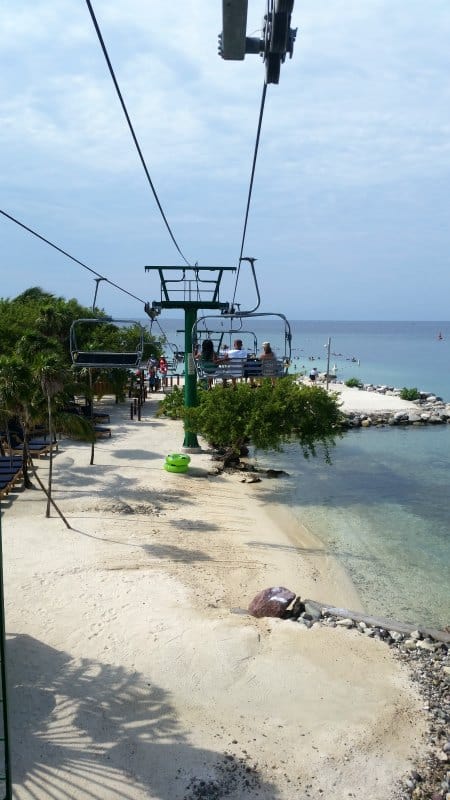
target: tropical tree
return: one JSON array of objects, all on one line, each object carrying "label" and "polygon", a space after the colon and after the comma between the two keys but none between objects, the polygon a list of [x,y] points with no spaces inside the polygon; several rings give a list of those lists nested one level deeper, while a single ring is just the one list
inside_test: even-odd
[{"label": "tropical tree", "polygon": [[43,358],[39,359],[35,367],[35,371],[38,374],[42,391],[47,401],[48,429],[50,443],[48,483],[47,492],[47,501],[46,516],[50,517],[50,509],[52,493],[53,459],[53,443],[55,436],[53,424],[52,407],[52,401],[54,397],[64,389],[65,383],[64,367],[57,355],[54,355],[48,358]]},{"label": "tropical tree", "polygon": [[316,455],[318,446],[323,450],[325,457],[329,461],[329,450],[340,434],[341,424],[341,415],[336,399],[320,388],[296,384],[291,377],[287,376],[272,383],[270,379],[265,380],[256,388],[246,383],[240,383],[233,387],[216,386],[206,391],[200,389],[198,406],[194,408],[183,408],[181,413],[185,422],[186,429],[204,436],[211,445],[226,450],[226,461],[237,459],[242,450],[250,443],[258,450],[281,450],[286,443],[294,441],[298,442],[305,458]]},{"label": "tropical tree", "polygon": [[34,382],[31,367],[17,356],[0,356],[0,407],[3,416],[10,420],[17,420],[23,433],[22,463],[24,480],[24,485],[27,489],[32,487],[28,472],[29,451],[28,446],[30,432],[34,425],[42,419],[42,404],[39,408],[39,397],[36,399],[36,386]]}]

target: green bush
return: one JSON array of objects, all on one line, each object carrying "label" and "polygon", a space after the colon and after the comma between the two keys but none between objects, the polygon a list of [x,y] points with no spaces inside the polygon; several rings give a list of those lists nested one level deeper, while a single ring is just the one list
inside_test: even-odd
[{"label": "green bush", "polygon": [[420,395],[419,391],[416,387],[412,388],[403,387],[400,392],[400,397],[404,400],[411,401],[419,399]]},{"label": "green bush", "polygon": [[362,382],[357,378],[353,377],[348,379],[345,382],[345,386],[352,388],[362,388],[363,386]]},{"label": "green bush", "polygon": [[247,383],[239,383],[232,387],[216,386],[207,391],[199,392],[199,405],[193,408],[184,408],[184,417],[187,430],[202,435],[209,443],[219,447],[229,448],[234,454],[239,454],[243,446],[250,442],[258,451],[282,450],[283,445],[293,441],[298,441],[305,457],[316,455],[316,445],[322,445],[327,459],[329,450],[341,430],[341,415],[335,397],[319,388],[297,384],[289,375],[272,383],[270,379],[264,380],[256,389]]},{"label": "green bush", "polygon": [[157,417],[164,416],[173,419],[182,419],[184,414],[184,391],[175,385],[172,391],[164,396],[163,400],[159,403],[156,415]]}]

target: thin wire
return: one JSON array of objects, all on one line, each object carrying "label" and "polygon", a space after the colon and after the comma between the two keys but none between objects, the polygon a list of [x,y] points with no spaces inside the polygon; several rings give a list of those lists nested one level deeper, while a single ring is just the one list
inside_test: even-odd
[{"label": "thin wire", "polygon": [[47,239],[6,212],[0,209],[0,214],[1,214],[18,225],[22,228],[30,233],[53,248],[98,277],[103,279],[112,286],[133,298],[145,304],[145,301],[121,287],[109,279],[103,276],[90,267]]},{"label": "thin wire", "polygon": [[186,265],[190,266],[189,262],[185,257],[179,246],[171,229],[160,202],[156,191],[152,181],[132,124],[122,95],[104,42],[96,17],[91,4],[90,0],[85,0],[103,52],[110,74],[112,79],[127,122],[140,159],[157,205],[173,243]]},{"label": "thin wire", "polygon": [[[96,276],[120,291],[145,305],[145,301],[112,281],[99,273],[81,261],[74,257],[66,251],[53,243],[0,208],[0,214],[12,221],[28,232],[53,248]],[[158,320],[156,321],[164,337],[167,339],[167,335],[160,324]]]},{"label": "thin wire", "polygon": [[242,256],[244,248],[247,226],[254,179],[258,151],[265,103],[267,87],[267,84],[264,82],[260,106],[257,133],[255,143],[252,168],[248,195],[246,211],[242,239],[238,265],[237,270],[236,279],[232,303],[233,307],[235,299],[239,277]]},{"label": "thin wire", "polygon": [[151,322],[150,333],[151,331],[151,327],[155,322],[158,326],[165,340],[165,342],[166,346],[170,349],[173,355],[175,355],[175,351],[171,344],[168,340],[167,334],[166,333],[160,324],[157,318],[156,318]]}]

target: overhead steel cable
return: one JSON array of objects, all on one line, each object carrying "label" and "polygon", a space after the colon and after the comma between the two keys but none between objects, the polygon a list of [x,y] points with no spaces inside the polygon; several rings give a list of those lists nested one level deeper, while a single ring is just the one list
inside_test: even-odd
[{"label": "overhead steel cable", "polygon": [[108,54],[92,5],[90,0],[85,0],[96,32],[113,82],[126,119],[135,145],[151,189],[159,210],[172,241],[186,265],[190,266],[190,262],[186,258],[180,248],[171,229],[158,197],[157,193],[151,178],[143,155],[132,124]]},{"label": "overhead steel cable", "polygon": [[0,209],[0,214],[1,214],[18,225],[22,228],[50,246],[93,274],[105,281],[112,286],[122,292],[145,305],[145,301],[133,294],[96,271],[83,262],[74,257],[66,251],[15,218],[11,215]]},{"label": "overhead steel cable", "polygon": [[[12,221],[16,224],[68,258],[93,274],[97,276],[97,280],[103,280],[113,287],[145,305],[145,301],[141,298],[135,295],[99,273],[80,260],[74,257],[66,251],[53,243],[49,240],[21,222],[0,208],[0,214]],[[167,336],[165,332],[158,321],[156,320],[163,336],[167,339]]]},{"label": "overhead steel cable", "polygon": [[259,145],[263,117],[264,111],[267,88],[267,84],[264,82],[261,100],[256,138],[255,142],[253,160],[248,194],[246,210],[240,251],[233,297],[232,303],[233,307],[235,299],[244,247],[247,228],[252,193]]}]

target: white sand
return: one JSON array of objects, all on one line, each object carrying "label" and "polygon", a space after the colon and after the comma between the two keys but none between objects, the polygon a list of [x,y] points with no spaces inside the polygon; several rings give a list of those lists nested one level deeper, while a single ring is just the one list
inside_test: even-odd
[{"label": "white sand", "polygon": [[403,400],[399,397],[391,395],[386,395],[373,391],[367,391],[352,387],[348,387],[340,383],[329,385],[329,391],[338,393],[342,404],[341,409],[346,412],[352,412],[369,414],[372,412],[383,412],[412,411],[417,413],[417,405],[412,402]]},{"label": "white sand", "polygon": [[[405,773],[424,744],[425,723],[419,697],[387,647],[352,631],[317,627],[309,631],[292,622],[264,619],[231,613],[235,607],[246,607],[256,592],[271,585],[284,585],[301,595],[342,606],[361,607],[353,586],[316,540],[273,503],[276,480],[247,485],[237,476],[211,476],[211,459],[205,454],[193,455],[188,475],[171,474],[162,469],[166,453],[179,451],[184,436],[178,423],[153,418],[158,396],[146,403],[142,422],[129,420],[127,406],[112,407],[113,437],[97,444],[95,466],[89,466],[89,446],[64,440],[55,461],[55,498],[75,530],[68,530],[57,516],[46,519],[43,492],[29,490],[4,504],[3,526],[13,780],[17,800],[119,799],[174,800],[205,798],[280,800],[363,797],[373,800],[388,800],[393,781]],[[222,789],[202,794],[192,780],[217,781]],[[41,476],[46,476],[47,462],[38,462]]]}]

